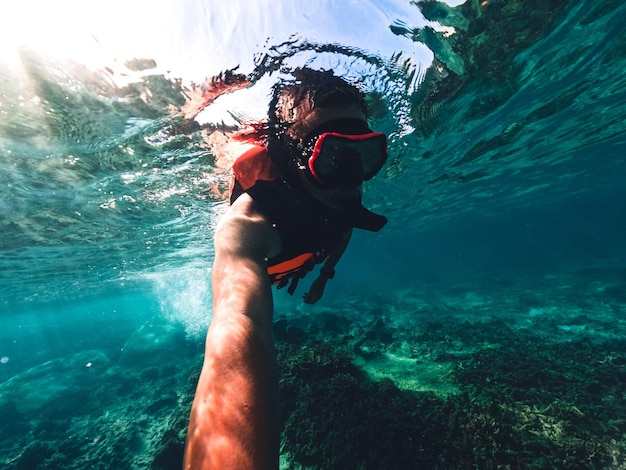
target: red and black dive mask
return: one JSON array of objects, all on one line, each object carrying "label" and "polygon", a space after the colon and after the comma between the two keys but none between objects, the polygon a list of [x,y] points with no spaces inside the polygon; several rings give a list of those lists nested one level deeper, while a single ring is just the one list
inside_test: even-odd
[{"label": "red and black dive mask", "polygon": [[342,119],[324,124],[322,128],[314,130],[305,141],[303,156],[309,173],[317,184],[327,188],[359,186],[363,181],[370,179],[380,171],[387,158],[387,142],[386,137],[383,133],[371,131],[365,122],[357,119]]}]

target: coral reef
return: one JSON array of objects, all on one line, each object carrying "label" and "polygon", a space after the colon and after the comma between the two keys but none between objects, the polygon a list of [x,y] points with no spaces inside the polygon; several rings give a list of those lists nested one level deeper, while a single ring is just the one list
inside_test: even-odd
[{"label": "coral reef", "polygon": [[[625,468],[626,358],[623,291],[626,270],[583,270],[568,276],[541,279],[537,284],[494,284],[491,291],[460,286],[436,293],[411,289],[374,298],[347,297],[277,315],[274,327],[280,373],[282,433],[281,469],[380,469],[447,468],[464,469]],[[122,351],[85,350],[32,367],[0,384],[0,467],[9,469],[66,468],[146,468],[160,470],[180,468],[188,416],[201,362],[202,340],[186,338],[183,327],[155,317],[126,340]]]},{"label": "coral reef", "polygon": [[[464,304],[448,298],[446,305],[410,308],[412,298],[395,299],[383,318],[378,307],[355,303],[356,314],[345,308],[344,326],[335,325],[332,332],[320,330],[316,323],[328,324],[336,315],[330,310],[290,320],[291,328],[316,332],[294,343],[278,338],[284,426],[283,453],[291,459],[285,468],[487,468],[622,468],[625,464],[623,439],[626,423],[621,417],[626,414],[626,349],[620,336],[624,333],[618,312],[623,312],[623,304],[606,303],[608,297],[576,295],[576,287],[564,289],[570,299],[559,308],[527,308],[522,290],[519,297]],[[405,358],[401,364],[418,381],[426,379],[423,391],[398,386],[403,382],[385,378],[377,380],[371,369],[382,357]],[[435,364],[448,366],[440,370],[438,387],[421,373]],[[541,291],[535,291],[535,301],[542,298]]]}]

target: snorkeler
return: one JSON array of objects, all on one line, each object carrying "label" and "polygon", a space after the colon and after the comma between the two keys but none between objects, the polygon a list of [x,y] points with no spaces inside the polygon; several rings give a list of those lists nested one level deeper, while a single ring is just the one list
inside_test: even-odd
[{"label": "snorkeler", "polygon": [[212,273],[213,317],[207,336],[204,361],[190,417],[184,464],[184,469],[278,469],[280,429],[276,361],[272,330],[273,303],[271,285],[284,286],[293,294],[299,281],[318,264],[323,264],[318,276],[304,296],[305,303],[314,303],[322,297],[326,282],[334,276],[334,268],[348,245],[353,227],[377,232],[386,224],[386,218],[370,211],[361,204],[361,186],[381,169],[387,157],[386,135],[371,130],[367,124],[367,110],[362,91],[328,71],[322,72],[305,68],[294,71],[294,80],[276,84],[270,105],[268,122],[256,131],[264,143],[244,153],[234,164],[230,207],[219,223],[214,237],[215,255]]}]

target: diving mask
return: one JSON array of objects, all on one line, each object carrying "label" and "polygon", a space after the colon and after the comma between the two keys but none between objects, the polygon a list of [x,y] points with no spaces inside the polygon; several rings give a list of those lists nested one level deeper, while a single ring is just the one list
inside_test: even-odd
[{"label": "diving mask", "polygon": [[[362,120],[357,127],[359,129],[338,129],[339,132],[332,131],[313,133],[314,137],[308,139],[303,152],[309,171],[316,183],[326,188],[357,186],[366,180],[370,179],[380,171],[387,158],[387,140],[385,134],[378,132],[372,132]],[[328,123],[327,128],[332,128],[334,123]]]}]

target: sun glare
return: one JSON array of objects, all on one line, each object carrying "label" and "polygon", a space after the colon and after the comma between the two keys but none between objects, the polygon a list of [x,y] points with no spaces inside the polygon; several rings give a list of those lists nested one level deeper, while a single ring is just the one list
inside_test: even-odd
[{"label": "sun glare", "polygon": [[0,2],[0,61],[15,66],[21,50],[28,50],[43,58],[75,61],[93,69],[112,66],[133,58],[150,58],[157,59],[169,51],[166,42],[169,36],[163,33],[167,28],[172,2],[165,0],[138,0],[130,1],[114,0],[104,3],[80,0],[25,0],[18,2]]}]

